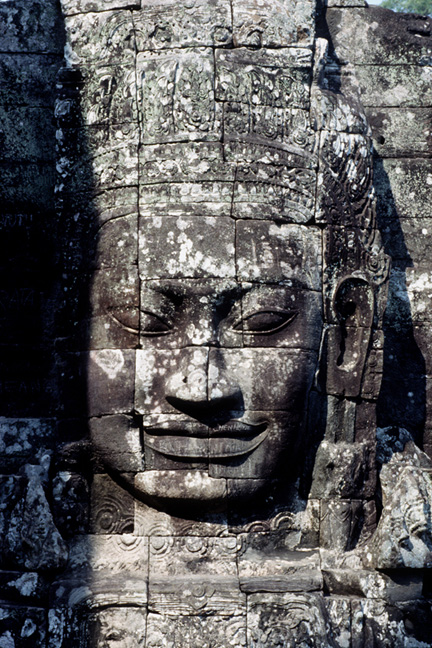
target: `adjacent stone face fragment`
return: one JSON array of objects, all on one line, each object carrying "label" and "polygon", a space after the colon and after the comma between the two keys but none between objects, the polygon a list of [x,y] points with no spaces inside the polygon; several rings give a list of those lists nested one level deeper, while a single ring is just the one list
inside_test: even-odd
[{"label": "adjacent stone face fragment", "polygon": [[[397,567],[408,567],[414,569],[430,566],[432,543],[430,542],[431,514],[427,503],[430,497],[431,481],[431,471],[429,459],[409,442],[402,453],[397,452],[381,469],[380,477],[383,488],[383,510],[376,533],[366,552],[366,560],[380,568]],[[413,461],[408,460],[412,457]]]}]

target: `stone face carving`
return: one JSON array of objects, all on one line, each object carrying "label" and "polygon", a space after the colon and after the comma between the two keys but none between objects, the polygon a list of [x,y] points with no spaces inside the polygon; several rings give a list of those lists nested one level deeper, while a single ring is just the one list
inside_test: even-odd
[{"label": "stone face carving", "polygon": [[[4,454],[13,455],[0,497],[1,549],[8,570],[0,573],[7,602],[0,611],[0,646],[165,648],[290,647],[426,646],[432,643],[430,597],[432,464],[407,431],[388,426],[377,429],[376,408],[388,353],[384,333],[394,302],[385,316],[390,268],[382,203],[376,202],[376,164],[371,133],[380,115],[361,103],[355,74],[348,71],[346,43],[338,33],[331,43],[320,37],[343,9],[329,10],[328,22],[312,2],[164,0],[61,0],[67,47],[56,85],[56,198],[64,311],[58,314],[56,346],[63,408],[58,434],[65,442],[52,459],[53,434],[41,426],[5,421]],[[374,59],[360,56],[360,87],[381,74]],[[25,139],[8,127],[15,154],[34,156]],[[33,457],[38,432],[42,449]]]},{"label": "stone face carving", "polygon": [[[404,432],[397,443],[392,433],[381,437],[377,458],[375,410],[383,369],[383,326],[389,267],[376,224],[370,131],[362,105],[354,96],[332,92],[326,80],[326,42],[301,29],[296,36],[286,7],[268,10],[264,19],[244,3],[244,19],[221,3],[210,6],[193,3],[194,11],[167,3],[85,14],[65,2],[68,67],[62,72],[59,97],[60,206],[89,224],[90,249],[80,262],[88,283],[89,311],[76,319],[85,345],[76,348],[85,368],[90,436],[95,462],[90,499],[89,535],[72,543],[70,563],[62,582],[70,602],[55,613],[69,619],[81,645],[185,646],[304,646],[391,645],[412,640],[411,627],[390,625],[405,614],[397,601],[420,597],[419,581],[409,570],[400,583],[391,570],[424,568],[430,564],[430,462]],[[89,585],[85,592],[72,582],[78,569]],[[89,153],[85,159],[73,152],[78,141]],[[379,632],[373,619],[387,615]],[[82,28],[91,22],[98,38]]]}]

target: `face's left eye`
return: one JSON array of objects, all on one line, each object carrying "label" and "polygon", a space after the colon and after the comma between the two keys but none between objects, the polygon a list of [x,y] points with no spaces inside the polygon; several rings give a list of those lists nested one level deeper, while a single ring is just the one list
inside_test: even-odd
[{"label": "face's left eye", "polygon": [[234,331],[249,335],[267,335],[275,333],[281,330],[290,324],[295,318],[298,312],[293,312],[274,310],[263,310],[250,314],[243,318],[233,326]]}]

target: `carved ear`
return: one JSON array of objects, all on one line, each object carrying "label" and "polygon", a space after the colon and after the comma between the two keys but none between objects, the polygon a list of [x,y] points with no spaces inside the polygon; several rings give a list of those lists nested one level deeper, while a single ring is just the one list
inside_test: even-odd
[{"label": "carved ear", "polygon": [[372,289],[366,280],[354,277],[343,280],[338,288],[333,303],[333,310],[337,323],[330,327],[327,338],[327,371],[326,390],[328,394],[351,397],[359,397],[370,342],[374,311],[374,297]]}]

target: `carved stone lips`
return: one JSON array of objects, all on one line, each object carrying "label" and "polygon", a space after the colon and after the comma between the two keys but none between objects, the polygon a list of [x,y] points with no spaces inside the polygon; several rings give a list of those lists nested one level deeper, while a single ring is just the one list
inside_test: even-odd
[{"label": "carved stone lips", "polygon": [[247,423],[237,420],[232,420],[226,423],[211,428],[194,421],[165,421],[161,424],[144,428],[144,445],[153,450],[174,459],[211,460],[232,458],[246,454],[256,449],[264,440],[267,436],[268,421],[262,421],[255,423]]}]

